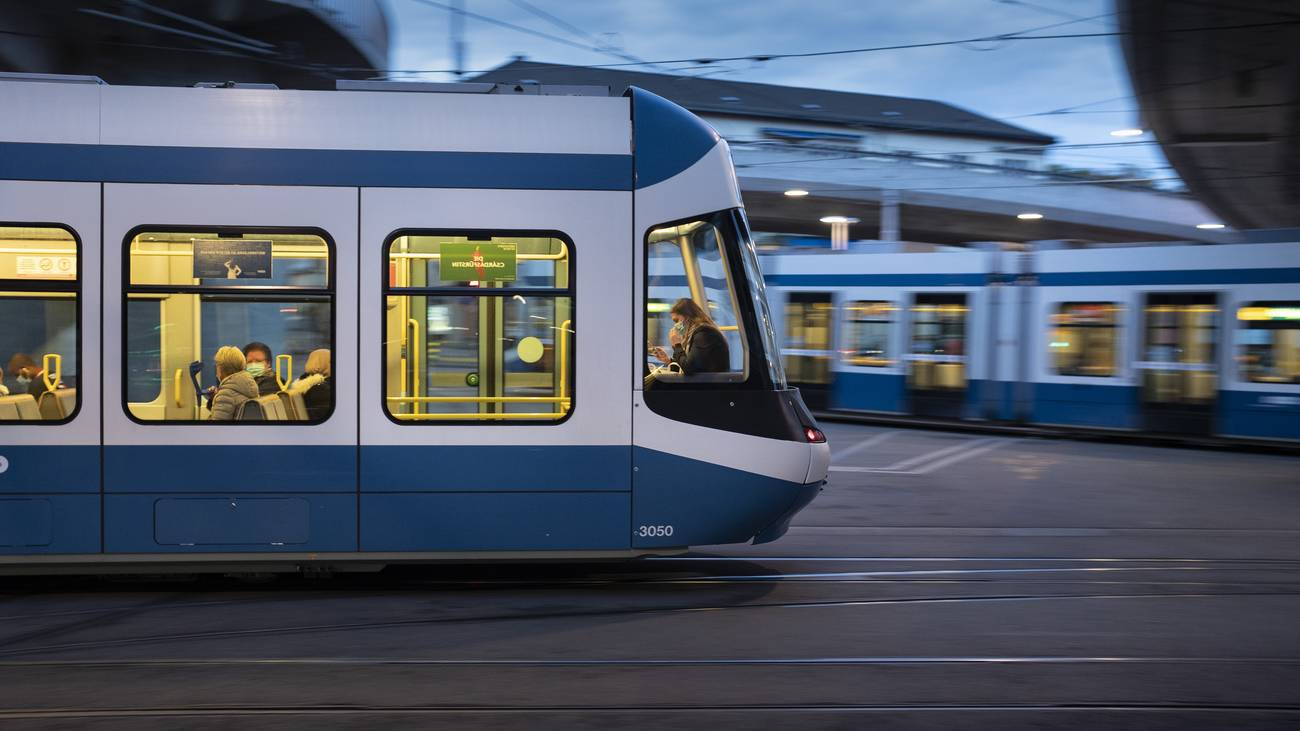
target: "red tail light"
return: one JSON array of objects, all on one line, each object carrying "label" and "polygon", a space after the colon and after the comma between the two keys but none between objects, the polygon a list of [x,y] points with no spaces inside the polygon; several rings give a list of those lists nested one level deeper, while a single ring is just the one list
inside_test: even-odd
[{"label": "red tail light", "polygon": [[827,441],[824,433],[815,427],[805,427],[805,435],[809,443],[824,443]]}]

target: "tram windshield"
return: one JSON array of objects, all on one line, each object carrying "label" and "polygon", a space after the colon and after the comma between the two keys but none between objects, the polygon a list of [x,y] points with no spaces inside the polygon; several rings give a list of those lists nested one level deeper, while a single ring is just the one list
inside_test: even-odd
[{"label": "tram windshield", "polygon": [[74,415],[78,401],[79,362],[78,302],[79,280],[78,244],[71,232],[61,227],[0,226],[0,333],[0,422],[33,421],[48,423],[66,421]]},{"label": "tram windshield", "polygon": [[756,256],[742,216],[732,210],[656,227],[649,232],[646,242],[646,270],[645,355],[647,367],[656,379],[682,384],[719,383],[769,384],[784,389],[785,383]]}]

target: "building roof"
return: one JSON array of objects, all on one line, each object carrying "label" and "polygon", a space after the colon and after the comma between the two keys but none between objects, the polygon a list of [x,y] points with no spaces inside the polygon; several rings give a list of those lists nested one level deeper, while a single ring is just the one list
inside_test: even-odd
[{"label": "building roof", "polygon": [[478,76],[473,80],[506,83],[529,81],[553,84],[605,85],[617,94],[629,86],[636,86],[669,99],[694,112],[848,125],[858,128],[876,128],[993,139],[1044,145],[1055,143],[1054,137],[992,119],[952,105],[932,100],[815,89],[658,73],[540,63],[523,59],[518,59]]}]

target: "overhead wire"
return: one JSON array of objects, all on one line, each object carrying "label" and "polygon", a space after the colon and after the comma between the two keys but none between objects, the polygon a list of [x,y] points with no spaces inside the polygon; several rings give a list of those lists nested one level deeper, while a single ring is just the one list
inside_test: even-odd
[{"label": "overhead wire", "polygon": [[[939,47],[1000,40],[1018,41],[1113,37],[1136,35],[1135,31],[1113,31],[1036,35],[1022,35],[1032,30],[1011,33],[952,40],[888,45],[845,49],[783,53],[766,53],[729,56],[716,56],[684,57],[646,61],[597,64],[587,64],[587,68],[615,68],[650,65],[681,64],[705,65],[731,61],[765,61],[849,55],[898,50]],[[1224,25],[1161,29],[1153,34],[1183,34],[1300,25],[1300,19]],[[388,69],[394,73],[448,73],[448,69]],[[442,7],[447,7],[432,0],[412,0],[421,3]],[[528,28],[523,32],[557,38]],[[580,45],[563,38],[560,42],[570,45]],[[529,67],[526,63],[515,67],[523,71]],[[551,64],[542,64],[535,68],[550,68]],[[1071,20],[1064,24],[1079,22]],[[504,24],[502,20],[493,23]]]}]

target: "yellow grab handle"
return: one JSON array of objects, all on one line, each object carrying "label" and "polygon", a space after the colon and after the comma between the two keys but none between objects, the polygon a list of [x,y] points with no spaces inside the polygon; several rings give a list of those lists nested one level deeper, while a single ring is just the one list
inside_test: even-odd
[{"label": "yellow grab handle", "polygon": [[[280,391],[285,391],[292,378],[292,356],[287,354],[276,355],[275,368],[275,375]],[[281,376],[281,362],[286,363],[285,374]]]},{"label": "yellow grab handle", "polygon": [[182,392],[183,370],[179,368],[175,370],[173,382],[174,396],[175,405],[179,408],[183,408],[184,404],[182,400]]},{"label": "yellow grab handle", "polygon": [[43,370],[42,377],[47,390],[52,391],[56,389],[61,380],[61,356],[56,353],[44,354],[43,361]]},{"label": "yellow grab handle", "polygon": [[[419,375],[419,360],[415,354],[419,347],[420,324],[415,318],[409,318],[407,324],[409,337],[407,352],[409,362],[413,366],[411,370],[411,391],[413,395],[420,396]],[[413,403],[413,413],[420,414],[422,409],[419,401]]]},{"label": "yellow grab handle", "polygon": [[567,405],[563,402],[567,397],[568,359],[567,337],[572,325],[572,320],[564,320],[560,327],[557,357],[559,361],[559,394],[561,399],[560,406],[561,412],[567,411]]}]

